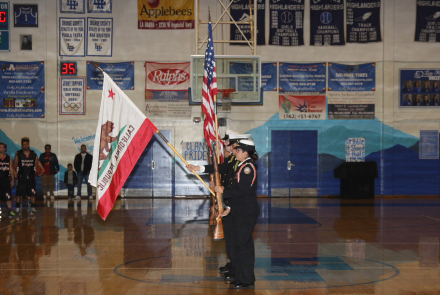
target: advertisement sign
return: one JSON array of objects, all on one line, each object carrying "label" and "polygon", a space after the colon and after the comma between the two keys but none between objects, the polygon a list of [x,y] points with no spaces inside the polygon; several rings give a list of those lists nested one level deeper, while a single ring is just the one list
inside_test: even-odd
[{"label": "advertisement sign", "polygon": [[87,25],[88,23],[87,32],[87,56],[112,56],[113,32],[113,18],[87,18]]},{"label": "advertisement sign", "polygon": [[116,84],[123,90],[134,90],[134,62],[110,63],[102,63],[87,61],[86,63],[87,89],[94,90],[103,90],[103,73],[97,68],[98,66],[109,75]]},{"label": "advertisement sign", "polygon": [[347,42],[362,43],[377,42],[381,41],[380,18],[380,14],[381,0],[346,0],[347,12],[346,16],[347,34]]},{"label": "advertisement sign", "polygon": [[279,70],[279,85],[280,91],[299,92],[319,92],[321,93],[326,91],[326,63],[301,64],[291,63],[280,63]]},{"label": "advertisement sign", "polygon": [[294,2],[289,0],[280,0],[278,1],[270,1],[270,34],[269,43],[270,45],[293,46],[304,45],[304,0],[298,0]]},{"label": "advertisement sign", "polygon": [[66,78],[64,77],[59,79],[59,108],[60,106],[59,115],[85,115],[86,111],[85,104],[85,77],[72,77]]},{"label": "advertisement sign", "polygon": [[400,69],[400,84],[399,107],[419,107],[423,108],[430,107],[438,107],[439,103],[440,89],[439,85],[440,81],[440,69]]},{"label": "advertisement sign", "polygon": [[277,91],[277,63],[262,63],[261,70],[262,71],[261,78],[261,84],[263,91]]},{"label": "advertisement sign", "polygon": [[59,17],[59,56],[85,56],[85,18],[63,18]]},{"label": "advertisement sign", "polygon": [[186,102],[160,102],[152,100],[146,100],[146,105],[145,114],[149,119],[156,118],[162,119],[163,118],[167,118],[175,120],[191,120],[191,106]]},{"label": "advertisement sign", "polygon": [[317,95],[313,96],[303,95],[291,95],[286,93],[282,94],[280,92],[279,99],[279,119],[300,120],[326,120],[326,99],[325,95]]},{"label": "advertisement sign", "polygon": [[194,0],[138,0],[138,29],[194,29]]},{"label": "advertisement sign", "polygon": [[0,80],[0,92],[2,95],[0,99],[0,118],[45,118],[45,87],[44,62],[12,62],[0,61],[0,65],[2,70],[2,74]]},{"label": "advertisement sign", "polygon": [[419,159],[439,159],[439,134],[438,130],[420,130],[419,154]]},{"label": "advertisement sign", "polygon": [[343,64],[329,63],[329,76],[328,85],[329,91],[375,91],[375,73],[376,67],[375,63],[370,63],[355,65],[347,65]]}]

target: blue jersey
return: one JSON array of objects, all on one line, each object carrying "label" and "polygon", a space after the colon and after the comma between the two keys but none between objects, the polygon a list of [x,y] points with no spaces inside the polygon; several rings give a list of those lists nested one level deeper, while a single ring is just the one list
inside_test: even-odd
[{"label": "blue jersey", "polygon": [[37,19],[38,12],[33,9],[33,7],[20,7],[17,12],[16,10],[15,13],[15,25],[20,26],[31,26],[29,25],[37,26],[38,24],[38,17]]}]

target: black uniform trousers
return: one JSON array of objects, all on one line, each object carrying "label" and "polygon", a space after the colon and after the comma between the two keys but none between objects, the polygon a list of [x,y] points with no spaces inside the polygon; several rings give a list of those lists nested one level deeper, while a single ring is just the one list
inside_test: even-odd
[{"label": "black uniform trousers", "polygon": [[223,227],[224,231],[224,238],[226,249],[226,251],[227,255],[230,260],[230,265],[229,263],[230,270],[230,274],[235,275],[235,258],[234,237],[234,228],[232,218],[231,216],[227,216],[222,218]]}]

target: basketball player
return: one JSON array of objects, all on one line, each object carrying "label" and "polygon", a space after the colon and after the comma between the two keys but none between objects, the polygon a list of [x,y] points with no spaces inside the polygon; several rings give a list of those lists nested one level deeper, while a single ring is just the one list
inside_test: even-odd
[{"label": "basketball player", "polygon": [[[11,193],[11,189],[14,185],[15,175],[14,167],[12,162],[12,158],[6,154],[6,147],[4,143],[0,143],[0,199],[6,202],[7,206],[9,210],[9,217],[14,217],[15,215],[12,209]],[[1,214],[1,207],[0,212]]]}]

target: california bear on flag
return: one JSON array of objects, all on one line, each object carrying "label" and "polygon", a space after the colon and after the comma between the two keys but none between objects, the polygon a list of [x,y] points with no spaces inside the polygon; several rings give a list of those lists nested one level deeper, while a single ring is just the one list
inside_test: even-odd
[{"label": "california bear on flag", "polygon": [[116,84],[112,80],[104,71],[104,77],[102,97],[100,111],[93,152],[93,163],[89,178],[89,183],[97,189],[96,203],[97,211],[104,221],[111,210],[118,195],[121,189],[146,146],[157,129],[152,123],[134,104]]}]

